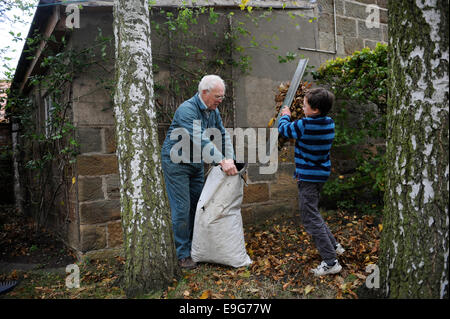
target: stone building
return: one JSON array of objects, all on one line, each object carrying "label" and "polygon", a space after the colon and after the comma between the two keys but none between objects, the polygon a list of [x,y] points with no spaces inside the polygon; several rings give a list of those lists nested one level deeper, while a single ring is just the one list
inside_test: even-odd
[{"label": "stone building", "polygon": [[[297,59],[293,62],[280,64],[277,58],[289,52],[308,57],[310,66],[317,67],[326,60],[347,55],[366,46],[373,48],[378,42],[387,42],[387,19],[386,0],[254,1],[246,4],[253,7],[272,8],[269,18],[260,20],[257,25],[244,19],[247,11],[240,9],[238,0],[222,0],[206,1],[196,0],[196,6],[213,7],[224,19],[213,26],[205,20],[199,19],[197,31],[208,45],[203,54],[213,56],[212,48],[217,48],[216,38],[211,34],[223,33],[244,25],[262,46],[249,46],[249,38],[241,37],[234,45],[245,47],[252,61],[252,68],[243,74],[234,66],[224,70],[227,81],[227,101],[220,112],[228,114],[226,123],[228,127],[253,128],[266,128],[269,120],[274,114],[274,98],[279,82],[290,80],[295,72]],[[71,104],[69,115],[75,128],[79,151],[75,164],[65,171],[54,170],[53,183],[60,180],[63,173],[66,192],[61,191],[51,198],[53,204],[48,219],[64,240],[82,256],[99,256],[119,252],[122,241],[118,168],[116,150],[114,118],[110,93],[104,86],[113,78],[113,63],[94,65],[84,73],[77,75],[66,87],[64,96]],[[297,212],[297,187],[291,176],[294,169],[292,148],[285,151],[292,160],[279,161],[277,173],[267,175],[259,173],[258,164],[250,164],[248,171],[248,187],[244,187],[244,199],[242,210],[244,224],[256,223],[269,217],[284,214],[290,216]],[[79,18],[80,26],[75,25],[67,37],[67,19],[74,11],[67,13],[64,5],[42,5],[37,9],[29,35],[36,29],[42,34],[59,38],[66,36],[67,48],[87,47],[94,42],[100,28],[103,36],[112,36],[112,1],[90,1],[83,4]],[[50,98],[42,88],[30,85],[33,75],[46,73],[41,63],[46,58],[41,53],[47,44],[43,40],[41,49],[36,51],[34,59],[28,59],[27,46],[22,53],[12,86],[33,99],[37,127],[45,131],[45,120]],[[161,87],[170,82],[176,74],[174,68],[177,57],[173,60],[153,61],[158,64],[154,80]],[[152,32],[152,46],[167,55],[171,55],[170,41],[156,37],[156,32]],[[181,102],[161,93],[156,103],[166,109],[174,109]],[[159,1],[153,7],[171,11],[180,2],[175,0]],[[20,179],[22,189],[31,182],[32,176],[23,169]],[[164,133],[170,120],[170,116],[160,122],[160,140],[164,140]],[[161,11],[151,9],[154,21],[161,21]],[[107,56],[114,57],[112,45],[104,51]]]}]

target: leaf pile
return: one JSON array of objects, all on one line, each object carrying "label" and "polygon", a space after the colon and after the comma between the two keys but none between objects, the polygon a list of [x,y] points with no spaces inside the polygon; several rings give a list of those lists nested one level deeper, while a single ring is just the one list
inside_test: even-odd
[{"label": "leaf pile", "polygon": [[[301,81],[299,85],[292,103],[290,106],[291,116],[291,120],[294,121],[300,119],[304,116],[303,107],[303,103],[304,97],[307,91],[313,84],[306,82]],[[275,122],[280,110],[283,106],[283,103],[287,94],[291,82],[284,82],[279,85],[277,93],[275,97],[276,107],[275,106],[276,111],[273,118],[272,117],[268,124],[268,127],[272,127]],[[279,135],[278,141],[278,145],[279,151],[289,139]]]}]

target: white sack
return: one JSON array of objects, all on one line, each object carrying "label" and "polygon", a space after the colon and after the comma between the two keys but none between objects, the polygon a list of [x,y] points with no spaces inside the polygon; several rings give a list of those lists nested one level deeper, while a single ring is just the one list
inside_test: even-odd
[{"label": "white sack", "polygon": [[241,176],[245,171],[245,168],[240,171],[238,175],[228,176],[221,170],[220,166],[215,166],[209,173],[199,200],[197,205],[193,233],[193,238],[191,252],[191,257],[196,262],[206,262],[222,264],[236,267],[249,266],[252,262],[246,251],[245,245],[241,212],[241,205],[243,197],[243,188],[244,182]]}]

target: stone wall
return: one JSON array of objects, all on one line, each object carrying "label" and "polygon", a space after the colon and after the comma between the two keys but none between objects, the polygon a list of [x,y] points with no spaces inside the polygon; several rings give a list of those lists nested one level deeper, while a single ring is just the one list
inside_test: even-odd
[{"label": "stone wall", "polygon": [[[374,48],[377,42],[387,42],[387,0],[334,0],[335,4],[336,18],[337,50],[337,55],[342,56],[346,56],[351,54],[355,51],[360,50],[365,47]],[[319,12],[319,17],[318,21],[320,50],[334,51],[334,19],[333,0],[318,0]],[[379,21],[372,20],[372,17],[379,17]]]},{"label": "stone wall", "polygon": [[[79,237],[74,239],[73,244],[82,255],[94,255],[98,256],[108,252],[120,250],[122,242],[122,233],[120,215],[120,202],[118,164],[116,153],[115,124],[111,96],[104,84],[114,78],[114,63],[110,61],[100,63],[81,74],[74,80],[72,87],[74,122],[76,129],[76,139],[80,146],[80,153],[77,157],[76,164],[77,211],[78,215]],[[111,11],[103,9],[88,9],[90,13],[80,16],[80,29],[74,33],[71,39],[71,46],[75,48],[85,48],[94,46],[99,27],[104,36],[112,36],[112,20]],[[113,57],[113,43],[106,50],[109,57]]]}]

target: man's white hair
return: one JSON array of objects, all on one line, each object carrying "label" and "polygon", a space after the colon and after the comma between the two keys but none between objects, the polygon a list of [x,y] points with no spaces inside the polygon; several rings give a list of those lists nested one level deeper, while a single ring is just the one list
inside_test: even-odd
[{"label": "man's white hair", "polygon": [[219,84],[221,84],[225,90],[225,83],[221,77],[217,75],[205,75],[201,80],[198,86],[198,92],[200,93],[204,90],[210,90],[217,86]]}]

